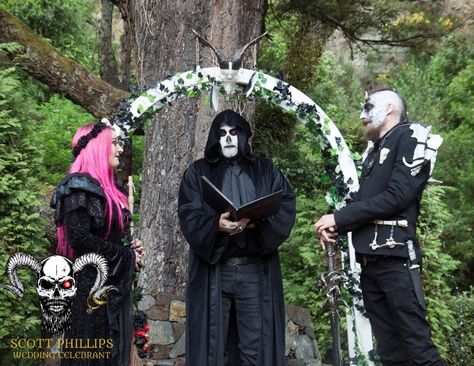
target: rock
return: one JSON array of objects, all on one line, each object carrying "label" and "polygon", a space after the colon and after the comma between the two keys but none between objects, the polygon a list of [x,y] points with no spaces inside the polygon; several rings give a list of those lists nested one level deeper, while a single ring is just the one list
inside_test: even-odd
[{"label": "rock", "polygon": [[286,330],[287,334],[289,334],[293,335],[299,333],[299,328],[301,328],[295,323],[291,320],[289,320],[286,326]]},{"label": "rock", "polygon": [[177,295],[170,294],[164,293],[159,293],[154,296],[155,300],[156,298],[156,303],[159,305],[163,305],[168,307],[173,300],[180,300],[179,296]]},{"label": "rock", "polygon": [[297,336],[298,336],[298,327],[295,323],[290,320],[286,323],[285,338],[285,356],[289,356],[292,349],[294,350]]},{"label": "rock", "polygon": [[173,334],[173,329],[170,322],[156,320],[158,321],[149,321],[150,329],[149,336],[150,334],[151,339],[150,341],[152,344],[163,345],[173,344],[175,341]]},{"label": "rock", "polygon": [[141,299],[138,304],[138,309],[141,311],[145,311],[149,309],[151,307],[156,304],[156,302],[154,298],[152,296],[148,295],[144,295]]},{"label": "rock", "polygon": [[173,300],[170,305],[170,309],[169,318],[170,321],[180,322],[184,322],[185,321],[186,311],[185,303],[180,301],[174,300]]},{"label": "rock", "polygon": [[185,354],[185,333],[182,334],[182,335],[174,345],[169,354],[170,357],[173,358],[177,358],[177,357]]},{"label": "rock", "polygon": [[289,366],[304,366],[303,360],[292,359],[288,359],[290,360],[287,360],[286,365]]},{"label": "rock", "polygon": [[308,335],[311,339],[315,339],[315,336],[314,331],[312,327],[307,325],[307,326],[304,327],[303,332],[304,334]]},{"label": "rock", "polygon": [[175,339],[179,339],[183,334],[185,330],[185,323],[180,323],[174,322],[170,324],[172,324],[174,337]]},{"label": "rock", "polygon": [[174,366],[185,366],[185,358],[177,358]]},{"label": "rock", "polygon": [[152,349],[151,356],[152,359],[154,360],[169,359],[169,353],[173,345],[154,345]]},{"label": "rock", "polygon": [[309,325],[311,325],[311,314],[309,310],[310,309],[303,308],[296,306],[288,304],[285,307],[286,312],[289,318],[290,319],[302,327]]},{"label": "rock", "polygon": [[321,361],[318,359],[307,359],[305,360],[304,361],[304,365],[307,366],[322,366]]},{"label": "rock", "polygon": [[167,359],[169,360],[159,360],[153,365],[158,366],[174,366],[175,362],[175,360]]},{"label": "rock", "polygon": [[320,361],[316,359],[291,359],[286,361],[287,362],[286,365],[289,366],[322,366]]},{"label": "rock", "polygon": [[167,305],[155,305],[145,311],[146,316],[147,315],[148,319],[157,320],[168,320],[169,316],[169,306]]},{"label": "rock", "polygon": [[295,355],[297,359],[313,359],[315,358],[315,354],[313,342],[307,335],[302,334],[298,334],[296,338],[295,347]]}]

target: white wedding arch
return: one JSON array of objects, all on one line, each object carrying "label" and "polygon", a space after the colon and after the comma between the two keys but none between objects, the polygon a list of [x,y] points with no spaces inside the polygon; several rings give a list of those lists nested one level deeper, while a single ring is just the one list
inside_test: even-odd
[{"label": "white wedding arch", "polygon": [[[210,93],[211,105],[217,103],[219,93],[243,96],[247,98],[261,98],[277,105],[287,112],[294,115],[299,121],[312,131],[326,159],[333,159],[332,170],[333,190],[326,194],[326,199],[331,207],[337,209],[345,205],[351,193],[358,189],[358,179],[356,167],[352,155],[339,130],[322,109],[304,93],[285,82],[259,71],[241,68],[237,70],[225,69],[219,67],[197,68],[193,71],[187,71],[168,78],[121,107],[120,112],[112,121],[128,132],[133,130],[137,119],[155,114],[163,107],[182,97],[199,97],[205,90]],[[369,365],[373,365],[368,355],[372,348],[372,333],[368,319],[360,312],[363,306],[358,283],[360,268],[356,262],[354,249],[349,234],[347,252],[342,252],[344,262],[349,263],[351,277],[356,281],[350,281],[352,293],[357,293],[347,311],[347,332],[351,365],[356,365],[362,356]]]}]

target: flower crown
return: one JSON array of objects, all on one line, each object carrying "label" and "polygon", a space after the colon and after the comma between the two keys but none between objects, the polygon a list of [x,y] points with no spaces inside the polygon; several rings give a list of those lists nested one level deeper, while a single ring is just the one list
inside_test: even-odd
[{"label": "flower crown", "polygon": [[93,138],[97,137],[99,133],[107,127],[112,127],[112,125],[108,119],[104,118],[100,122],[96,123],[91,131],[85,135],[82,136],[74,147],[72,151],[74,158],[74,160]]}]

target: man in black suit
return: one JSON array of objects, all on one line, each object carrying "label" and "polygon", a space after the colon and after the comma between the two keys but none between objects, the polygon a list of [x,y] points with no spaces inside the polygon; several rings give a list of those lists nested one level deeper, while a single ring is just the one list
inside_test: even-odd
[{"label": "man in black suit", "polygon": [[[363,165],[359,189],[353,202],[335,213],[322,216],[314,225],[315,232],[320,235],[320,241],[323,248],[325,242],[335,242],[336,233],[351,231],[357,261],[362,265],[361,286],[365,308],[377,341],[377,350],[383,365],[399,366],[416,365],[445,365],[431,339],[431,330],[426,318],[426,309],[420,276],[421,252],[416,237],[416,223],[420,208],[421,196],[430,175],[430,166],[433,162],[437,146],[433,151],[430,129],[417,123],[411,123],[406,120],[406,103],[398,93],[390,89],[381,89],[366,95],[361,117],[369,145]],[[442,143],[440,139],[434,145]]]}]

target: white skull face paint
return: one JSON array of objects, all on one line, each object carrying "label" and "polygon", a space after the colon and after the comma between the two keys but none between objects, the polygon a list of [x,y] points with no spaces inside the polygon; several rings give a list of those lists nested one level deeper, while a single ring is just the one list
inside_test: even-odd
[{"label": "white skull face paint", "polygon": [[238,132],[236,127],[232,127],[225,124],[222,124],[220,128],[220,144],[222,153],[224,157],[229,158],[235,157],[238,153]]},{"label": "white skull face paint", "polygon": [[368,122],[366,124],[364,121],[364,125],[371,123],[373,128],[377,128],[385,122],[387,115],[387,108],[390,101],[382,97],[376,93],[368,98],[364,104],[360,117],[363,120]]},{"label": "white skull face paint", "polygon": [[370,97],[366,97],[360,117],[364,126],[365,130],[365,135],[367,139],[373,141],[379,138],[380,130],[385,123],[387,119],[388,113],[388,107],[390,103],[390,98],[387,98],[383,92],[379,92],[371,95]]}]

